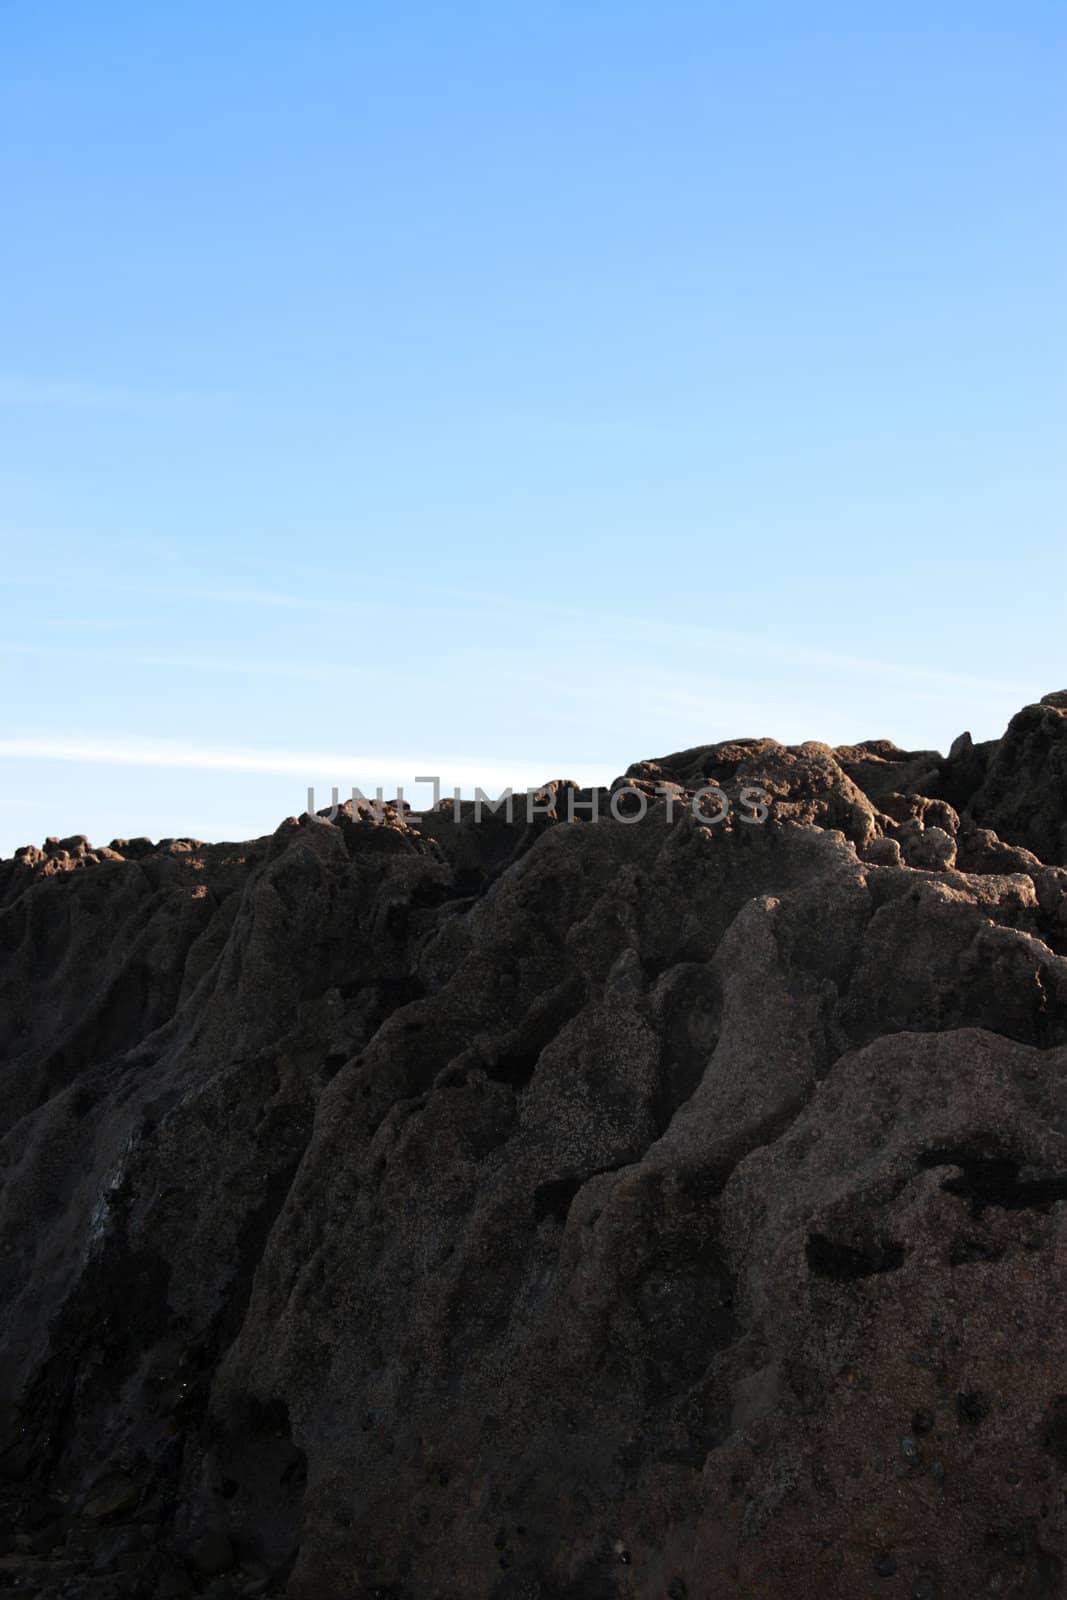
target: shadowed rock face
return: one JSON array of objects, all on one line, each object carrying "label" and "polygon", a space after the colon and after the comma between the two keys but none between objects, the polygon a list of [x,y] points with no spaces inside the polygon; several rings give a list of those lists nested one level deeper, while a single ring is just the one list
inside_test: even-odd
[{"label": "shadowed rock face", "polygon": [[[936,753],[743,739],[635,765],[625,781],[651,798],[641,822],[456,817],[447,806],[421,819],[306,816],[248,844],[55,841],[0,864],[0,1161],[0,1581],[43,1596],[283,1595],[299,1600],[637,1600],[888,1595],[1057,1597],[1067,1553],[1067,694],[1022,710],[999,742]],[[716,782],[732,797],[756,784],[771,798],[764,825],[738,806],[714,828],[695,821],[685,796]]]}]

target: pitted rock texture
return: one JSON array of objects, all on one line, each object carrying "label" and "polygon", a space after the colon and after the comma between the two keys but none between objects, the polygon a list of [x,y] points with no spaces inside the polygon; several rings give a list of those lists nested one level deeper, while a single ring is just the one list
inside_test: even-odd
[{"label": "pitted rock texture", "polygon": [[[1067,693],[1023,709],[999,742],[956,741],[950,754],[739,739],[636,764],[618,783],[647,797],[643,819],[566,820],[567,783],[547,786],[557,815],[514,820],[445,805],[425,816],[307,815],[252,843],[52,840],[0,864],[0,1178],[0,1585],[43,1596],[287,1595],[293,1600],[757,1600],[762,1597],[1061,1595],[1067,1549]],[[706,785],[765,791],[769,816],[759,824],[738,804],[714,827],[696,819],[687,799]]]}]

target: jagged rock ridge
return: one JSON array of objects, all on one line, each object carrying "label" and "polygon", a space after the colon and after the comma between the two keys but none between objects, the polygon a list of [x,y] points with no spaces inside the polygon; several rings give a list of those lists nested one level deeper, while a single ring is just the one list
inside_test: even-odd
[{"label": "jagged rock ridge", "polygon": [[[610,1597],[1058,1596],[1067,1552],[1067,1230],[1067,692],[1022,710],[999,742],[957,741],[947,758],[878,741],[842,749],[741,739],[634,765],[625,780],[651,799],[640,823],[456,818],[447,804],[415,824],[399,814],[306,816],[246,845],[55,840],[0,864],[0,1031],[4,1062],[0,1275],[0,1581],[45,1596],[289,1595],[294,1600],[606,1600]],[[767,790],[769,821],[705,827],[655,791],[687,796],[707,783]]]}]

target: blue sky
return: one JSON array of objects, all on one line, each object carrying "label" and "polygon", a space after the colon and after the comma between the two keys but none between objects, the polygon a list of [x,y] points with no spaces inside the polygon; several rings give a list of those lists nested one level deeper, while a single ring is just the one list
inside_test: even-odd
[{"label": "blue sky", "polygon": [[962,728],[993,737],[1019,705],[1067,682],[1064,424],[1067,420],[1064,172],[1067,15],[1057,3],[563,3],[237,4],[5,7],[0,18],[0,167],[6,227],[0,266],[0,854],[53,833],[248,836],[303,808],[307,786],[391,785],[434,770],[465,784],[613,776],[635,759],[734,734],[945,747]]}]

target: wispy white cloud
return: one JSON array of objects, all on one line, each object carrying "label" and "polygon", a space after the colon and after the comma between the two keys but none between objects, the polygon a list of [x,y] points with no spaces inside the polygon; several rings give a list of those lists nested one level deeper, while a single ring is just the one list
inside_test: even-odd
[{"label": "wispy white cloud", "polygon": [[[113,647],[0,641],[0,664],[5,658],[41,662],[85,662],[122,670],[149,669],[163,673],[204,674],[212,678],[265,679],[333,685],[366,685],[366,668],[357,658],[344,661],[321,660],[310,657],[220,656],[150,648],[138,643]],[[496,673],[464,682],[464,703],[489,703],[502,697]],[[418,693],[425,680],[422,667],[406,664],[389,665],[389,681],[395,691],[402,687]]]},{"label": "wispy white cloud", "polygon": [[[88,577],[79,578],[79,590],[83,603],[86,593],[147,597],[171,601],[188,601],[231,608],[238,611],[261,610],[289,612],[356,621],[379,617],[388,610],[402,617],[467,618],[470,622],[484,621],[487,599],[481,593],[439,588],[431,601],[420,601],[414,591],[395,585],[386,585],[361,577],[358,584],[366,599],[337,599],[250,587],[223,587],[173,582],[136,582]],[[53,588],[55,579],[43,572],[11,572],[0,576],[0,589]],[[508,610],[530,613],[530,608],[508,603]]]},{"label": "wispy white cloud", "polygon": [[359,677],[359,669],[348,665],[246,657],[218,657],[179,652],[148,650],[136,645],[126,648],[101,648],[0,641],[0,656],[53,660],[74,660],[98,662],[129,668],[156,668],[183,672],[204,672],[216,676],[226,674],[326,682]]},{"label": "wispy white cloud", "polygon": [[277,750],[227,745],[205,745],[173,739],[124,738],[110,739],[56,734],[0,739],[0,757],[61,761],[99,765],[162,768],[300,777],[307,783],[336,783],[344,794],[344,785],[411,785],[422,774],[436,774],[446,789],[457,786],[465,790],[536,786],[553,778],[568,777],[584,784],[609,782],[616,774],[600,766],[581,764],[561,770],[559,761],[531,757],[511,760],[471,758],[424,754],[419,757],[338,752]]},{"label": "wispy white cloud", "polygon": [[[783,634],[703,626],[668,616],[638,616],[530,600],[523,595],[441,586],[424,596],[410,583],[404,587],[359,576],[360,598],[343,598],[347,574],[335,573],[332,594],[297,594],[284,589],[84,578],[79,589],[199,602],[238,610],[288,611],[356,622],[393,612],[409,623],[415,618],[439,618],[478,629],[488,619],[514,619],[515,638],[521,638],[523,621],[532,639],[536,629],[559,624],[563,646],[572,639],[584,653],[617,645],[628,659],[643,659],[641,674],[646,683],[653,655],[665,679],[671,677],[681,695],[693,691],[697,661],[705,670],[713,657],[755,680],[771,680],[777,669],[791,676],[793,689],[810,688],[816,675],[837,674],[843,687],[865,679],[864,692],[893,685],[917,701],[940,701],[948,696],[991,694],[1020,705],[1033,696],[1033,682],[935,667],[922,660],[892,661],[806,643]],[[0,575],[0,586],[51,585],[52,579],[42,573]],[[188,663],[174,658],[174,667]]]},{"label": "wispy white cloud", "polygon": [[[893,661],[808,644],[777,634],[707,627],[666,617],[639,617],[595,609],[529,601],[520,595],[440,587],[429,602],[419,600],[417,590],[393,591],[359,580],[367,598],[354,600],[255,588],[95,580],[83,580],[81,589],[199,601],[240,609],[265,609],[358,620],[394,609],[406,619],[436,616],[482,624],[487,616],[528,622],[532,638],[535,626],[553,621],[562,625],[569,652],[576,661],[612,642],[624,647],[627,655],[636,659],[653,646],[659,660],[684,654],[687,659],[679,668],[679,681],[693,682],[689,660],[706,662],[709,654],[729,658],[737,667],[754,673],[775,667],[796,671],[842,673],[849,681],[859,677],[885,684],[896,683],[926,697],[939,691],[998,694],[1023,703],[1034,691],[1034,683],[935,667],[921,660]],[[45,574],[0,576],[0,586],[53,582]]]}]

